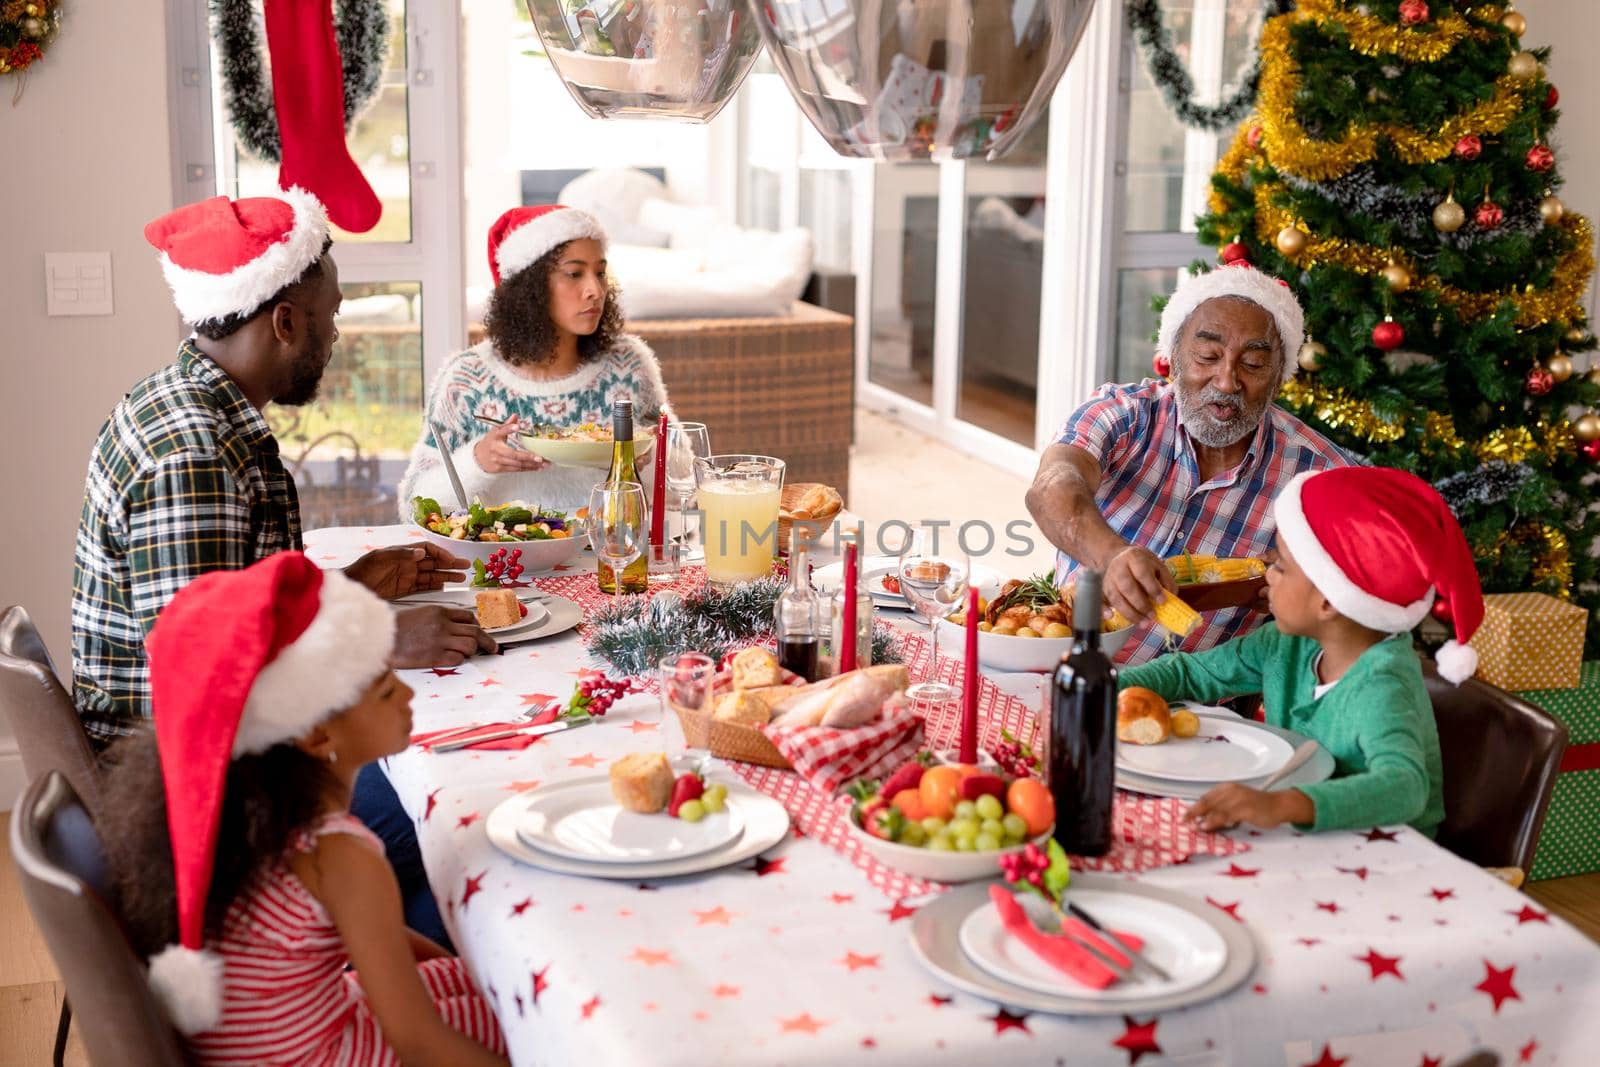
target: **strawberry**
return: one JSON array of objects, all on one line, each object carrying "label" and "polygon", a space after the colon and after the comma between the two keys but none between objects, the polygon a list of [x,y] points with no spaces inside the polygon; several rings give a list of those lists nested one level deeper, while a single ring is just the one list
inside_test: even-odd
[{"label": "strawberry", "polygon": [[920,763],[913,761],[903,766],[892,775],[883,786],[881,791],[882,795],[892,798],[903,790],[917,788],[926,768]]},{"label": "strawberry", "polygon": [[691,773],[685,773],[678,778],[674,784],[668,809],[668,814],[673,817],[677,817],[681,806],[688,801],[701,798],[704,791],[704,783],[698,775]]},{"label": "strawberry", "polygon": [[862,827],[871,835],[891,842],[897,840],[907,821],[902,812],[890,806],[880,794],[862,807],[860,818]]},{"label": "strawberry", "polygon": [[960,800],[974,800],[985,794],[992,795],[1004,802],[1006,783],[998,776],[980,773],[969,776],[961,780],[959,788]]},{"label": "strawberry", "polygon": [[528,610],[525,604],[524,604],[519,601],[518,608],[519,606],[519,617],[525,618],[528,614]]}]

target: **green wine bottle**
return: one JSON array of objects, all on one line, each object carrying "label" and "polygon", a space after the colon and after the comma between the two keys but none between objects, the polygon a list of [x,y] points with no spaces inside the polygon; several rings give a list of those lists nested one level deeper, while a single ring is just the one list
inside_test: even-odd
[{"label": "green wine bottle", "polygon": [[[627,399],[618,399],[614,401],[613,416],[614,437],[611,464],[605,480],[612,482],[631,482],[643,485],[636,469],[632,401]],[[626,565],[621,574],[621,591],[628,594],[643,593],[648,590],[648,555],[642,553],[639,558]],[[598,563],[598,583],[601,591],[610,594],[617,593],[617,576],[613,568],[602,558]],[[644,515],[644,524],[648,530],[648,515]]]}]

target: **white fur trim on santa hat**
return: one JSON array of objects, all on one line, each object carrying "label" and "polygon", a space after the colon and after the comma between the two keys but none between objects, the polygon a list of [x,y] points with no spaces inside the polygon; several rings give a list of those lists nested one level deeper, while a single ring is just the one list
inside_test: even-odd
[{"label": "white fur trim on santa hat", "polygon": [[603,254],[608,244],[604,230],[594,217],[578,209],[563,207],[543,214],[515,228],[502,241],[496,251],[496,263],[502,280],[528,267],[552,249],[574,240],[587,238],[599,241]]},{"label": "white fur trim on santa hat", "polygon": [[337,571],[324,572],[316,616],[304,632],[259,672],[246,700],[233,747],[233,758],[263,752],[275,745],[298,738],[337,711],[353,706],[387,665],[394,646],[396,625],[392,609],[374,594]]},{"label": "white fur trim on santa hat", "polygon": [[329,232],[325,209],[315,196],[298,186],[275,194],[293,207],[293,225],[288,235],[253,260],[223,274],[188,269],[173,263],[164,251],[159,259],[181,317],[192,326],[224,319],[230,315],[250,313],[299,277],[320,258]]},{"label": "white fur trim on santa hat", "polygon": [[1194,275],[1181,275],[1178,285],[1166,304],[1161,315],[1157,352],[1176,364],[1175,347],[1180,330],[1191,314],[1206,301],[1222,297],[1236,297],[1255,303],[1272,315],[1283,345],[1283,381],[1291,380],[1296,370],[1298,351],[1304,340],[1304,312],[1292,291],[1275,278],[1249,266],[1221,267]]},{"label": "white fur trim on santa hat", "polygon": [[224,962],[221,956],[209,950],[196,950],[175,944],[168,946],[149,960],[148,980],[158,1000],[162,1003],[175,1027],[186,1035],[213,1029],[222,1018]]},{"label": "white fur trim on santa hat", "polygon": [[1434,656],[1439,675],[1455,685],[1459,685],[1476,673],[1479,661],[1478,653],[1472,646],[1452,639],[1446,642]]},{"label": "white fur trim on santa hat", "polygon": [[1278,535],[1317,590],[1345,616],[1362,625],[1386,633],[1403,633],[1416,627],[1428,613],[1436,597],[1432,587],[1420,600],[1404,605],[1389,603],[1365,591],[1348,577],[1322,546],[1306,520],[1301,499],[1302,485],[1318,472],[1310,471],[1296,475],[1280,493],[1273,506]]}]

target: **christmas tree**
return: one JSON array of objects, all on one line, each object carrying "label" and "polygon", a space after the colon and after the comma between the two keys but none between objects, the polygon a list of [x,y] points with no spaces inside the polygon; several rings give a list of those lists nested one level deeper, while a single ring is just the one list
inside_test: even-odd
[{"label": "christmas tree", "polygon": [[1263,24],[1259,97],[1218,166],[1200,239],[1219,248],[1222,263],[1244,259],[1290,283],[1304,304],[1309,338],[1298,354],[1300,370],[1278,401],[1335,441],[1379,464],[1411,470],[1435,484],[1450,502],[1473,546],[1485,592],[1539,591],[1574,601],[1590,609],[1588,658],[1600,653],[1600,563],[1592,554],[1600,522],[1592,497],[1600,471],[1600,368],[1578,372],[1571,356],[1596,347],[1580,301],[1594,266],[1592,226],[1562,203],[1553,134],[1559,92],[1543,76],[1547,49],[1523,50],[1526,18],[1504,5],[1428,0],[1300,0],[1295,10]]}]

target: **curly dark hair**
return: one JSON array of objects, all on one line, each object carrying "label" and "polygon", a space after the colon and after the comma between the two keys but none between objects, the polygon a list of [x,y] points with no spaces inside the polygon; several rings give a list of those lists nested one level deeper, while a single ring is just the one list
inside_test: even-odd
[{"label": "curly dark hair", "polygon": [[[545,362],[553,356],[557,338],[556,326],[550,315],[549,276],[556,268],[570,241],[549,251],[528,267],[504,279],[491,293],[484,319],[485,331],[500,357],[513,364],[532,366]],[[614,347],[624,328],[616,282],[608,274],[606,301],[594,333],[578,336],[579,362],[587,363],[603,355]]]},{"label": "curly dark hair", "polygon": [[325,238],[321,252],[316,260],[297,278],[283,287],[254,309],[248,312],[231,314],[219,320],[212,320],[194,325],[195,333],[210,340],[220,341],[237,332],[250,322],[281,302],[297,298],[306,287],[322,277],[328,252],[333,243],[331,238]]},{"label": "curly dark hair", "polygon": [[[105,798],[98,815],[98,827],[111,863],[120,909],[135,949],[147,958],[179,938],[174,871],[160,758],[154,730],[147,727],[108,749]],[[283,855],[294,833],[314,822],[338,787],[327,765],[289,744],[279,744],[263,753],[235,758],[228,770],[211,882],[205,909],[205,937],[216,937],[229,907],[261,862]]]}]

